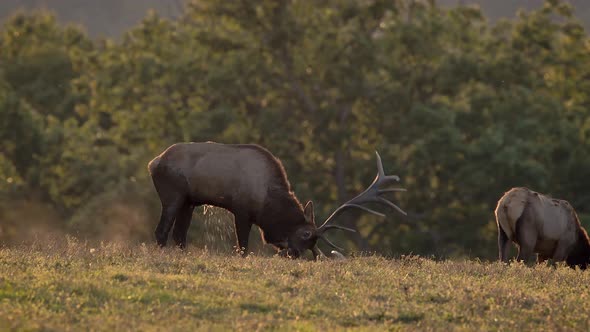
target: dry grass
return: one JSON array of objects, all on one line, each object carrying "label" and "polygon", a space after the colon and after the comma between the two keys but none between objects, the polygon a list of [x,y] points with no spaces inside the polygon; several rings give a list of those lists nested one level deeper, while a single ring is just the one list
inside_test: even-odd
[{"label": "dry grass", "polygon": [[471,261],[448,261],[440,262],[414,257],[391,260],[378,257],[356,258],[341,262],[331,261],[317,262],[258,257],[243,258],[213,254],[194,249],[186,254],[174,249],[160,250],[151,246],[127,246],[107,244],[95,248],[70,239],[50,245],[0,249],[0,328],[20,330],[142,330],[293,330],[426,330],[589,330],[590,305],[589,298],[590,274],[563,267],[554,268],[543,266],[531,268],[516,263],[508,267],[497,263],[483,263]]}]

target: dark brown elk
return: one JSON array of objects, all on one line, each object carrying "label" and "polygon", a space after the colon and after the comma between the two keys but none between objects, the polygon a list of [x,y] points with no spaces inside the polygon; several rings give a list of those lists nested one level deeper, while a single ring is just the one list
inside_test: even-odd
[{"label": "dark brown elk", "polygon": [[404,191],[400,188],[382,189],[383,186],[400,179],[396,176],[385,176],[378,153],[378,175],[372,185],[365,192],[339,207],[320,227],[316,227],[312,202],[308,201],[304,208],[295,196],[287,179],[285,171],[280,161],[267,150],[257,145],[207,143],[180,143],[172,145],[149,163],[148,168],[162,205],[161,219],[155,231],[157,243],[161,246],[166,246],[169,233],[173,228],[173,238],[177,246],[185,248],[187,239],[187,233],[195,206],[207,204],[223,208],[233,213],[238,246],[246,256],[248,249],[248,238],[252,225],[257,225],[261,230],[263,240],[273,245],[290,257],[297,258],[307,249],[311,250],[316,259],[321,253],[316,244],[320,238],[333,247],[339,248],[325,237],[325,232],[332,229],[353,230],[341,226],[328,224],[329,220],[338,212],[347,207],[356,207],[375,214],[383,215],[360,205],[369,202],[379,202],[390,206],[403,213],[399,207],[381,197],[382,193],[392,191]]},{"label": "dark brown elk", "polygon": [[528,261],[534,253],[538,253],[538,263],[551,258],[555,261],[564,261],[571,267],[578,266],[584,270],[590,262],[590,241],[587,233],[581,225],[577,215],[572,206],[566,200],[553,199],[544,195],[522,187],[510,189],[501,197],[497,205],[495,212],[498,230],[499,259],[504,262],[508,262],[509,240],[513,241],[519,248],[517,259]]}]

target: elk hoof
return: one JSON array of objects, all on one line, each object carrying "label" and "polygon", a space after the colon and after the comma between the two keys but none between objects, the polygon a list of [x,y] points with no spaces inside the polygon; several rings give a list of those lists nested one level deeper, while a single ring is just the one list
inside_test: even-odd
[{"label": "elk hoof", "polygon": [[162,234],[157,233],[155,234],[156,238],[156,241],[158,245],[158,246],[162,248],[166,246],[167,242],[167,237]]}]

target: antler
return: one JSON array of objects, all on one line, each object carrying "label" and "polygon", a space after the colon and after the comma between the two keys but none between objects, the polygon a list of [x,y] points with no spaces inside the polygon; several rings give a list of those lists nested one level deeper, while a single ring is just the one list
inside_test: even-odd
[{"label": "antler", "polygon": [[340,206],[330,215],[318,229],[318,237],[323,240],[328,244],[338,250],[344,250],[337,246],[327,239],[323,234],[326,230],[333,229],[340,229],[348,231],[355,232],[355,230],[346,227],[335,225],[327,225],[330,220],[342,210],[349,207],[354,207],[379,216],[384,217],[386,215],[361,205],[362,204],[373,202],[384,204],[393,208],[403,215],[408,215],[402,209],[392,202],[380,196],[383,194],[390,192],[403,192],[407,190],[403,188],[383,188],[394,182],[399,182],[400,180],[399,176],[395,175],[385,175],[380,155],[376,150],[377,167],[378,173],[372,184],[363,192]]}]

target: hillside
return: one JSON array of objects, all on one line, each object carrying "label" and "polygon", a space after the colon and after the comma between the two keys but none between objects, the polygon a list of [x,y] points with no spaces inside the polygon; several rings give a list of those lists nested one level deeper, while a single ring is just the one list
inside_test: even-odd
[{"label": "hillside", "polygon": [[45,245],[34,248],[0,249],[0,326],[18,330],[139,330],[144,331],[165,330],[299,330],[304,331],[345,329],[382,330],[386,327],[398,330],[512,330],[586,330],[590,329],[589,274],[563,267],[542,267],[530,268],[517,264],[508,267],[500,264],[469,261],[435,261],[416,257],[388,260],[378,257],[355,258],[342,262],[331,261],[317,262],[255,257],[245,259],[217,255],[196,250],[186,254],[173,249],[161,251],[150,246],[127,247],[110,244],[93,249],[70,238],[65,245]]}]

